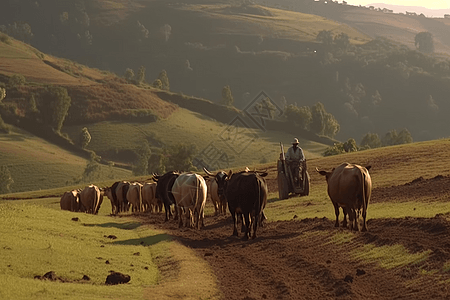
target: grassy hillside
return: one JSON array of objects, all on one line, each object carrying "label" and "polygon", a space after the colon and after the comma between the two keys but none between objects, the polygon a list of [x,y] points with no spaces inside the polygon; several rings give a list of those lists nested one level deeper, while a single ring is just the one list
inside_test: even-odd
[{"label": "grassy hillside", "polygon": [[[152,88],[141,88],[125,83],[114,75],[41,53],[35,49],[14,39],[8,39],[8,43],[0,43],[0,58],[0,74],[7,76],[14,74],[23,75],[27,81],[25,85],[8,88],[7,96],[2,103],[13,106],[19,116],[27,115],[27,99],[34,95],[38,101],[46,101],[38,97],[43,85],[61,85],[67,88],[72,101],[62,132],[67,134],[77,144],[82,126],[87,127],[93,139],[87,149],[93,150],[104,159],[132,164],[136,160],[132,152],[142,145],[143,140],[147,140],[154,149],[183,143],[196,145],[198,153],[202,151],[211,143],[228,155],[228,161],[223,161],[218,167],[243,166],[275,161],[279,154],[279,142],[289,144],[293,136],[283,133],[248,129],[243,131],[234,127],[228,129],[228,123],[221,123],[202,115],[178,108],[175,104],[161,100]],[[45,142],[17,129],[13,129],[12,134],[0,136],[4,142],[0,146],[2,150],[3,164],[7,165],[15,182],[11,188],[12,193],[38,189],[47,189],[76,183],[86,166],[86,160],[72,156],[56,147],[47,150],[52,145],[40,146]],[[130,176],[130,172],[111,167],[103,166],[97,179],[103,180]],[[307,157],[321,156],[326,145],[301,139]],[[136,122],[131,116],[137,113],[145,113],[143,117]],[[8,60],[15,61],[13,66]],[[153,118],[146,119],[146,115]]]},{"label": "grassy hillside", "polygon": [[[168,147],[180,144],[195,145],[198,152],[202,152],[212,143],[217,148],[227,154],[229,161],[224,161],[219,165],[224,168],[253,165],[270,162],[274,162],[278,159],[280,151],[279,143],[283,142],[286,147],[290,146],[293,136],[285,133],[244,128],[236,128],[203,116],[185,109],[180,108],[168,118],[147,124],[115,122],[102,122],[86,126],[93,137],[87,148],[93,150],[100,155],[118,153],[138,149],[144,140],[148,141],[150,145],[156,148],[161,146]],[[300,138],[301,147],[305,150],[305,155],[309,158],[321,156],[327,146],[323,144],[306,140]],[[64,132],[72,136],[76,135],[80,130],[80,126],[69,126],[64,128]]]},{"label": "grassy hillside", "polygon": [[384,37],[401,43],[413,49],[415,48],[414,39],[417,32],[428,31],[432,33],[436,52],[450,55],[450,39],[447,34],[449,23],[443,18],[428,18],[417,15],[415,16],[408,16],[404,13],[385,13],[377,9],[389,8],[389,5],[377,4],[373,4],[376,10],[370,10],[368,5],[361,7],[334,2],[314,1],[305,0],[295,1],[288,0],[274,1],[255,1],[258,3],[264,3],[269,6],[280,7],[294,11],[308,13],[327,18],[347,25],[355,29],[372,38],[378,37]]},{"label": "grassy hillside", "polygon": [[[41,190],[70,185],[74,185],[82,176],[88,161],[58,147],[46,141],[17,128],[13,127],[10,134],[0,134],[0,160],[2,166],[7,166],[14,182],[11,186],[11,192],[21,192],[26,191]],[[131,171],[109,166],[100,166],[101,169],[98,174],[98,179],[101,180],[120,178],[126,177],[131,175]]]},{"label": "grassy hillside", "polygon": [[[186,4],[178,7],[178,9],[195,13],[195,18],[205,19],[203,22],[212,24],[213,26],[205,29],[216,34],[221,34],[251,36],[259,35],[263,39],[267,37],[275,37],[278,39],[284,39],[307,42],[315,42],[317,34],[322,30],[330,30],[334,33],[345,33],[350,37],[350,41],[355,44],[360,44],[368,42],[371,38],[364,34],[345,24],[338,23],[319,16],[297,12],[267,7],[260,5],[241,5],[219,4]],[[205,33],[198,32],[199,37]]]}]

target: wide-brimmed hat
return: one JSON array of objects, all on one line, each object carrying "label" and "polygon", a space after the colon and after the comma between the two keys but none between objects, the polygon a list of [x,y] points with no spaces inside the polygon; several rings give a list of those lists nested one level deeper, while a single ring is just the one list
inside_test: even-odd
[{"label": "wide-brimmed hat", "polygon": [[297,138],[294,138],[293,142],[291,143],[294,144],[299,144],[299,142]]}]

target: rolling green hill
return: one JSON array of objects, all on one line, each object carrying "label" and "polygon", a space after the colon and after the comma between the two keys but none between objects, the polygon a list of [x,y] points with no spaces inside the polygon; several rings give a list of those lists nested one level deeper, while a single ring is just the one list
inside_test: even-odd
[{"label": "rolling green hill", "polygon": [[[82,176],[88,162],[87,160],[60,148],[42,139],[32,135],[14,126],[9,134],[0,134],[0,165],[8,167],[14,182],[11,186],[11,192],[19,192],[50,189],[52,188],[85,184],[87,182],[78,183]],[[101,165],[98,174],[97,180],[111,180],[119,178],[126,178],[131,175],[131,171],[111,166],[107,166]]]}]

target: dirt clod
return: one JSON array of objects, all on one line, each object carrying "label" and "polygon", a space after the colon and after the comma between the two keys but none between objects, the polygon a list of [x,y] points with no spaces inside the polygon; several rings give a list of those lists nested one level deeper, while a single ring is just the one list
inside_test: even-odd
[{"label": "dirt clod", "polygon": [[119,272],[113,272],[107,276],[105,283],[107,285],[114,285],[128,283],[130,280],[131,279],[129,275],[123,274]]}]

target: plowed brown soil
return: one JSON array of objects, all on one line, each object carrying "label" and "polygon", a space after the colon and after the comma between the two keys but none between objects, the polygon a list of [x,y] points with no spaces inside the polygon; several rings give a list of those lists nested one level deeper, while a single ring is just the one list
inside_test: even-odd
[{"label": "plowed brown soil", "polygon": [[[203,230],[179,229],[175,221],[163,222],[163,215],[145,218],[146,221],[167,231],[184,245],[193,249],[210,264],[216,275],[223,299],[413,299],[450,299],[450,223],[444,215],[429,218],[368,219],[369,233],[352,233],[347,229],[334,227],[334,221],[324,218],[271,222],[258,230],[258,236],[255,240],[245,241],[238,237],[231,236],[232,231],[231,216],[225,216],[207,216]],[[420,198],[433,199],[435,194],[447,193],[450,177],[441,175],[428,179],[419,178],[403,185],[373,189],[373,202],[394,201],[409,201]],[[357,251],[364,251],[364,246],[369,244],[379,247],[389,245],[403,245],[411,254],[429,251],[429,256],[422,261],[397,267],[385,268],[376,263],[356,258],[351,254]],[[331,239],[338,233],[351,234],[353,238],[351,243],[333,243]]]}]

